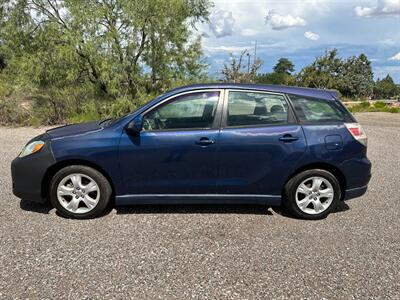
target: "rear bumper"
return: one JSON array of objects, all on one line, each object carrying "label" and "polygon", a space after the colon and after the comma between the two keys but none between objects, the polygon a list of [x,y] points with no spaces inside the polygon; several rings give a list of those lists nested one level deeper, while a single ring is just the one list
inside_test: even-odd
[{"label": "rear bumper", "polygon": [[346,185],[347,187],[343,196],[343,200],[347,200],[359,197],[365,194],[367,190],[369,182],[371,178],[371,163],[366,156],[360,159],[355,159],[349,160],[345,163],[342,169],[344,175],[346,179]]},{"label": "rear bumper", "polygon": [[367,190],[368,186],[367,185],[360,187],[346,190],[345,193],[343,201],[344,199],[344,201],[359,197],[365,194]]},{"label": "rear bumper", "polygon": [[47,170],[55,161],[50,148],[50,143],[46,142],[44,147],[38,152],[22,158],[18,157],[11,162],[11,167],[13,194],[19,198],[26,200],[42,203],[46,201],[43,189],[43,180]]}]

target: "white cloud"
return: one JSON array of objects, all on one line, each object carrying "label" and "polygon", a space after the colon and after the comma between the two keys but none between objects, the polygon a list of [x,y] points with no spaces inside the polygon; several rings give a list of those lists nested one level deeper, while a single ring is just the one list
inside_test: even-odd
[{"label": "white cloud", "polygon": [[249,37],[254,36],[258,34],[258,31],[255,30],[250,28],[246,28],[242,30],[241,29],[241,34],[242,36],[246,36]]},{"label": "white cloud", "polygon": [[293,27],[305,26],[306,22],[303,18],[299,17],[294,17],[290,14],[286,15],[280,15],[272,11],[268,11],[265,20],[266,23],[270,25],[273,30],[281,30]]},{"label": "white cloud", "polygon": [[211,14],[209,26],[215,37],[219,38],[232,35],[234,30],[233,29],[235,21],[235,19],[233,16],[232,12],[225,11],[221,10],[217,10]]},{"label": "white cloud", "polygon": [[250,47],[246,46],[204,46],[204,49],[208,52],[214,53],[218,52],[222,52],[235,53],[241,52],[245,50],[251,49],[251,45]]},{"label": "white cloud", "polygon": [[310,31],[306,31],[304,34],[304,37],[311,40],[316,41],[321,37],[319,35],[315,33]]},{"label": "white cloud", "polygon": [[399,16],[400,14],[400,1],[398,0],[377,0],[377,4],[375,6],[367,7],[369,6],[362,7],[364,6],[358,6],[354,8],[356,15],[360,17],[386,16]]},{"label": "white cloud", "polygon": [[394,55],[394,56],[389,58],[388,60],[393,60],[400,61],[400,52]]}]

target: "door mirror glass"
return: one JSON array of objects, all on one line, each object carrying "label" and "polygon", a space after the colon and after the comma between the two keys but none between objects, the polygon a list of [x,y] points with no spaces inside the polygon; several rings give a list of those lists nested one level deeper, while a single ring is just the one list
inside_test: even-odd
[{"label": "door mirror glass", "polygon": [[143,123],[143,119],[142,116],[139,115],[130,122],[126,128],[126,132],[131,135],[139,135],[142,130]]}]

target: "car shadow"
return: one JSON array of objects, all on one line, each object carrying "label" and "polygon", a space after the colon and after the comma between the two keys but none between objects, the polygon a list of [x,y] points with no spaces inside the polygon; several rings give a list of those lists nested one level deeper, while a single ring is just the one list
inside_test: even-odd
[{"label": "car shadow", "polygon": [[336,208],[332,210],[331,214],[332,213],[339,213],[344,212],[350,210],[350,208],[348,204],[344,201],[340,201]]},{"label": "car shadow", "polygon": [[[272,215],[275,213],[290,218],[295,218],[286,211],[286,210],[279,206],[256,205],[234,204],[181,204],[170,204],[166,205],[144,205],[108,207],[100,217],[107,215],[115,208],[117,214],[242,214],[265,215]],[[48,214],[53,208],[50,203],[36,203],[25,199],[21,199],[20,204],[20,208],[25,211],[27,211],[44,214]],[[349,210],[350,208],[346,202],[341,201],[335,209],[330,213],[340,213]]]},{"label": "car shadow", "polygon": [[272,215],[272,213],[269,209],[269,206],[263,205],[248,205],[228,204],[224,205],[220,204],[184,204],[180,205],[176,204],[170,204],[166,205],[146,205],[124,206],[119,206],[115,208],[117,214],[242,214],[265,215]]},{"label": "car shadow", "polygon": [[[272,209],[271,210],[277,214],[281,215],[288,218],[295,219],[299,219],[290,214],[284,207],[280,206],[275,206],[270,208]],[[331,212],[331,214],[334,214],[344,212],[350,210],[350,208],[346,202],[342,201],[340,201],[336,208],[334,208]]]},{"label": "car shadow", "polygon": [[50,210],[53,208],[50,203],[46,202],[47,203],[38,203],[30,201],[25,199],[21,199],[20,204],[20,208],[25,211],[27,211],[44,214],[49,214]]}]

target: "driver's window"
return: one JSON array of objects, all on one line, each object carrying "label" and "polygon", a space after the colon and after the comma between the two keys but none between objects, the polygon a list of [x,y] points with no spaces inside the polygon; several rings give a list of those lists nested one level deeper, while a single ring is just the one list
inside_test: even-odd
[{"label": "driver's window", "polygon": [[219,91],[213,91],[211,92],[198,92],[182,95],[175,98],[171,101],[151,111],[143,117],[143,130],[148,131],[157,130],[184,129],[211,128],[213,123],[219,97]]},{"label": "driver's window", "polygon": [[270,125],[287,123],[288,117],[288,108],[284,96],[272,94],[252,92],[230,91],[228,99],[228,107],[227,126],[240,126],[263,125]]}]

